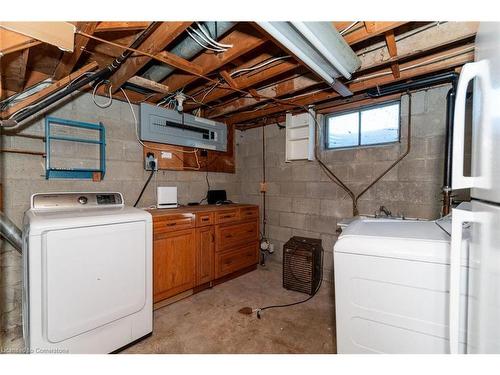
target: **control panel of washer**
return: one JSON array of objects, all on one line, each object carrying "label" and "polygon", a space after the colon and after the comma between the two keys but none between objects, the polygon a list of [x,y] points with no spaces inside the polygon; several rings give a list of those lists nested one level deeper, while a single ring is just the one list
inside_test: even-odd
[{"label": "control panel of washer", "polygon": [[117,192],[72,192],[70,193],[43,193],[33,194],[31,198],[31,209],[51,209],[70,208],[99,207],[124,206],[122,194]]}]

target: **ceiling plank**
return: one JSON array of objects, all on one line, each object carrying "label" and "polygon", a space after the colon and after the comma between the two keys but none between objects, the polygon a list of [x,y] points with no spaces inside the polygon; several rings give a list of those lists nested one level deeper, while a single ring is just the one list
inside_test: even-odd
[{"label": "ceiling plank", "polygon": [[42,90],[37,93],[30,96],[21,102],[9,108],[5,111],[1,113],[3,118],[7,118],[16,112],[57,91],[61,88],[65,86],[83,74],[94,70],[98,67],[97,63],[93,62],[85,66],[71,74],[54,83],[50,86]]},{"label": "ceiling plank", "polygon": [[0,27],[2,27],[38,40],[55,46],[63,50],[70,51],[74,51],[74,40],[75,26],[68,22],[49,22],[45,21],[41,22],[40,21],[20,22],[19,21],[13,22],[0,21]]},{"label": "ceiling plank", "polygon": [[[58,80],[70,74],[77,63],[83,51],[90,40],[90,39],[78,34],[75,37],[75,42],[74,52],[65,52],[62,57],[57,66],[54,72],[54,79]],[[88,34],[92,35],[95,31],[97,26],[97,22],[78,22],[76,25],[77,29],[81,30]]]},{"label": "ceiling plank", "polygon": [[[404,64],[400,65],[401,71],[400,79],[395,79],[392,75],[392,71],[386,69],[379,72],[380,76],[375,76],[375,74],[370,74],[365,78],[361,76],[347,85],[350,90],[354,93],[402,80],[413,78],[418,76],[456,67],[474,60],[474,52],[473,48],[466,49],[462,46],[454,49],[410,61]],[[283,104],[277,104],[261,110],[260,111],[239,113],[226,119],[226,123],[237,124],[282,112],[293,108],[292,103],[296,106],[303,106],[332,99],[339,98],[338,94],[330,90],[325,91],[319,91],[306,96],[302,96],[288,99],[291,105]],[[454,51],[456,56],[451,56]]]},{"label": "ceiling plank", "polygon": [[[363,41],[379,35],[396,28],[409,22],[366,22],[365,23],[365,27],[358,28],[351,31],[347,33],[343,36],[345,40],[350,46]],[[369,23],[369,27],[370,31],[366,28],[366,23]]]},{"label": "ceiling plank", "polygon": [[168,87],[159,83],[158,82],[147,79],[140,76],[135,76],[130,78],[127,82],[128,82],[141,87],[157,92],[165,94],[168,94],[170,91]]},{"label": "ceiling plank", "polygon": [[[385,33],[385,40],[389,54],[392,58],[397,58],[398,53],[397,50],[397,46],[394,33],[394,30],[390,30]],[[400,76],[399,64],[398,65],[397,61],[391,63],[391,68],[394,78],[399,78]]]},{"label": "ceiling plank", "polygon": [[[193,23],[191,22],[162,22],[146,40],[142,42],[138,49],[153,55],[159,54],[165,48],[187,28]],[[121,86],[129,79],[135,75],[141,68],[151,61],[152,58],[148,56],[137,56],[128,58],[111,78],[111,83],[113,86],[113,92],[118,91]],[[165,52],[162,57],[169,58],[178,63],[181,61],[178,56]],[[182,66],[186,67],[183,61]]]},{"label": "ceiling plank", "polygon": [[4,56],[8,54],[37,45],[41,44],[41,42],[31,37],[26,36],[0,27],[0,54]]},{"label": "ceiling plank", "polygon": [[[220,43],[225,44],[232,44],[233,46],[224,52],[215,54],[207,51],[203,53],[192,61],[192,63],[200,67],[202,75],[206,75],[220,68],[226,64],[248,52],[262,45],[266,40],[259,36],[254,35],[238,30],[234,30],[229,34],[221,39]],[[175,91],[197,80],[197,76],[173,73],[174,74],[166,78],[162,83],[170,87],[171,91]]]},{"label": "ceiling plank", "polygon": [[263,96],[271,98],[276,98],[291,94],[311,87],[320,84],[321,82],[309,76],[298,76],[293,78],[262,89],[255,90],[254,97],[245,97],[239,98],[219,106],[214,109],[207,112],[207,117],[212,118],[219,117],[226,114],[244,109],[263,102],[269,99],[262,98]]},{"label": "ceiling plank", "polygon": [[122,31],[139,30],[143,30],[147,28],[150,24],[150,22],[132,22],[110,21],[103,21],[99,22],[95,31],[96,33],[103,32],[113,32]]}]

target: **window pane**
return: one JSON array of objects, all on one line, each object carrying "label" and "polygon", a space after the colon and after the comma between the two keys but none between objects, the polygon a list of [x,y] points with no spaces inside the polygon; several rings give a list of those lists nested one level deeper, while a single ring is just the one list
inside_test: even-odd
[{"label": "window pane", "polygon": [[343,115],[328,117],[328,148],[337,148],[357,146],[359,139],[359,123],[358,112]]},{"label": "window pane", "polygon": [[361,145],[367,145],[399,141],[399,103],[389,105],[365,110],[361,111]]}]

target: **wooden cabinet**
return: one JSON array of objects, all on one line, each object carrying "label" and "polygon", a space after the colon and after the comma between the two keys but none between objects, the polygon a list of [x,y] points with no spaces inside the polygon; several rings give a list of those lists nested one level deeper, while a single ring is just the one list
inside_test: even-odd
[{"label": "wooden cabinet", "polygon": [[154,302],[156,303],[190,290],[197,291],[242,273],[255,268],[259,259],[259,213],[258,206],[233,204],[228,206],[203,206],[172,209],[150,210],[153,217],[153,284]]},{"label": "wooden cabinet", "polygon": [[259,232],[258,227],[258,222],[254,220],[248,222],[225,225],[218,225],[216,230],[217,248],[218,251],[230,249],[252,242],[258,241]]},{"label": "wooden cabinet", "polygon": [[195,284],[196,268],[195,229],[189,229],[172,232],[155,234],[153,244],[154,251],[153,262],[153,301],[157,302],[193,288]]},{"label": "wooden cabinet", "polygon": [[240,248],[217,252],[215,264],[216,264],[215,277],[220,278],[244,268],[248,267],[257,263],[259,254],[258,243],[252,243]]},{"label": "wooden cabinet", "polygon": [[214,280],[215,240],[215,230],[213,226],[204,226],[196,229],[196,246],[197,250],[196,257],[196,287]]}]

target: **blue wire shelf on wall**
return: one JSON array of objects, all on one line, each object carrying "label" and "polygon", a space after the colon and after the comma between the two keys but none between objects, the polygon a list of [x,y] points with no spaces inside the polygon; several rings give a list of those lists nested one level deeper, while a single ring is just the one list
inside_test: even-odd
[{"label": "blue wire shelf on wall", "polygon": [[[95,124],[50,117],[46,117],[45,122],[46,146],[46,179],[87,179],[100,180],[104,177],[106,168],[105,163],[105,126],[101,123]],[[60,141],[80,143],[94,144],[99,146],[99,158],[100,164],[98,169],[74,168],[54,168],[51,164],[51,141]],[[98,139],[73,137],[65,135],[52,135],[51,130],[53,125],[65,126],[71,128],[77,128],[98,131]]]}]

